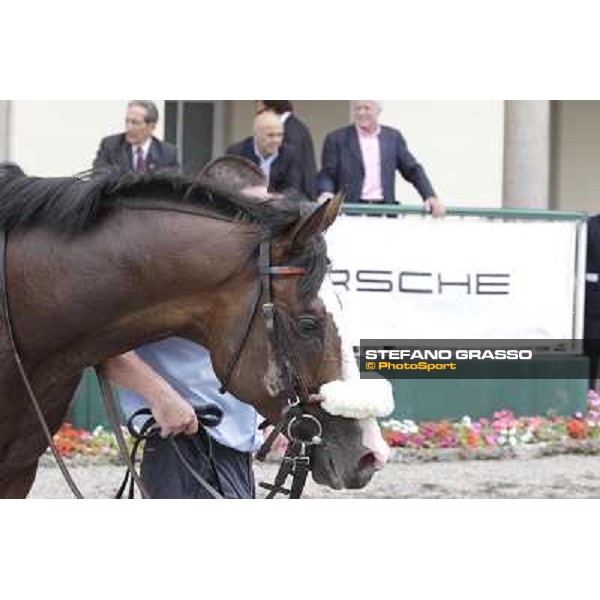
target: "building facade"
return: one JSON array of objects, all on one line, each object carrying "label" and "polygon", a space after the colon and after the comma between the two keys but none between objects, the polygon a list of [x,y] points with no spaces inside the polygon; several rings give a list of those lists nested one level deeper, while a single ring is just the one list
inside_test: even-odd
[{"label": "building facade", "polygon": [[[600,189],[600,170],[595,167],[600,161],[600,101],[391,101],[385,101],[381,121],[402,131],[413,153],[425,167],[439,196],[450,206],[544,208],[600,212],[596,189]],[[73,174],[90,168],[101,137],[122,131],[126,100],[102,101],[28,101],[0,101],[0,160],[17,161],[29,175],[52,176]],[[177,144],[185,171],[192,174],[208,160],[222,153],[228,145],[252,133],[253,101],[157,101],[161,114],[156,134]],[[297,115],[310,127],[314,138],[318,164],[324,138],[327,133],[350,122],[350,101],[294,101]],[[415,190],[398,176],[396,197],[404,203],[420,203]]]}]

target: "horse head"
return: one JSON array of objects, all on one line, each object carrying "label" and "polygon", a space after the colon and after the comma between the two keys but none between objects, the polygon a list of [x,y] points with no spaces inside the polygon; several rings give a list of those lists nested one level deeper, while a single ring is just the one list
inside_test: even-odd
[{"label": "horse head", "polygon": [[[326,245],[323,234],[336,221],[343,198],[338,196],[315,208],[312,204],[295,223],[262,247],[258,261],[257,280],[262,282],[252,299],[239,302],[253,318],[247,325],[247,335],[237,334],[237,342],[221,335],[222,347],[228,347],[227,357],[217,349],[212,353],[216,372],[234,394],[252,404],[273,423],[279,422],[283,410],[299,401],[303,404],[302,418],[284,432],[298,439],[318,439],[311,457],[314,481],[337,489],[363,487],[386,461],[389,452],[374,418],[390,411],[393,406],[389,384],[360,379],[352,350],[344,336],[342,316],[337,298],[326,277],[327,267]],[[377,395],[382,399],[374,411],[372,398]],[[239,352],[233,365],[231,357],[234,346]]]}]

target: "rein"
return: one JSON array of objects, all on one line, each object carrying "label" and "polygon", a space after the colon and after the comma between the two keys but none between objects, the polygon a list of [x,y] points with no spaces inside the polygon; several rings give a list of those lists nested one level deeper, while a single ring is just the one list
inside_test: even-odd
[{"label": "rein", "polygon": [[[209,466],[215,476],[219,490],[215,489],[189,462],[182,453],[175,437],[168,438],[168,442],[181,462],[192,476],[205,490],[212,499],[223,499],[222,488],[219,479],[218,469],[214,459],[211,438],[206,431],[205,427],[214,427],[220,423],[223,415],[221,409],[216,406],[212,405],[204,408],[196,408],[195,412],[199,422],[203,426],[198,429],[203,434],[208,451]],[[128,419],[127,428],[131,436],[135,441],[129,458],[131,465],[135,464],[137,453],[141,442],[155,436],[159,435],[160,431],[149,408],[143,408],[138,410]],[[128,481],[130,481],[128,496],[129,500],[134,498],[134,482],[140,485],[134,476],[133,467],[126,471],[123,480],[115,498],[121,499]],[[145,417],[143,425],[138,429],[135,425],[136,417]],[[127,454],[126,447],[123,453]],[[145,493],[140,488],[141,494]],[[177,436],[181,438],[186,436]]]},{"label": "rein", "polygon": [[10,345],[16,365],[34,410],[53,455],[60,470],[69,487],[77,499],[83,499],[84,497],[72,477],[63,459],[57,449],[54,443],[53,438],[25,370],[14,338],[10,316],[6,272],[6,253],[8,233],[4,230],[0,230],[0,283],[2,298],[2,305],[3,313]]}]

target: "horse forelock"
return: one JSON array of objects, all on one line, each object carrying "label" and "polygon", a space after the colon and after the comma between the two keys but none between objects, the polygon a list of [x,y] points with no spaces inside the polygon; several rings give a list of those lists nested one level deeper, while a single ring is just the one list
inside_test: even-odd
[{"label": "horse forelock", "polygon": [[83,232],[99,221],[101,216],[117,206],[122,199],[141,204],[158,200],[180,204],[198,205],[232,221],[259,223],[266,236],[273,237],[297,221],[310,209],[307,202],[298,202],[296,198],[281,197],[271,200],[257,199],[237,194],[226,188],[197,181],[189,177],[169,173],[137,174],[115,170],[87,173],[85,177],[67,177],[53,178],[27,177],[16,164],[0,164],[0,226],[8,230],[20,227],[46,226],[59,233],[71,234]]}]

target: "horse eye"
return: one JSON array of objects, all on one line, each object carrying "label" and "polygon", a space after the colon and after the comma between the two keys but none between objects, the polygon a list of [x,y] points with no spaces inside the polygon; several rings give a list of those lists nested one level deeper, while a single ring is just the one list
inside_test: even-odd
[{"label": "horse eye", "polygon": [[302,332],[309,333],[317,331],[320,329],[320,321],[313,316],[309,315],[303,315],[298,318],[298,324],[299,328]]}]

